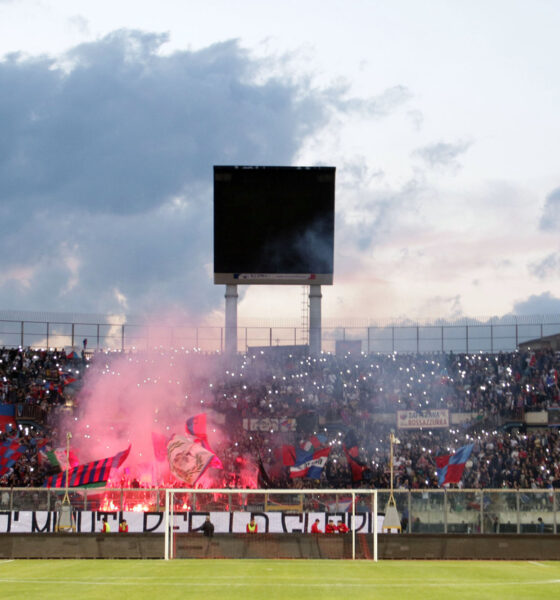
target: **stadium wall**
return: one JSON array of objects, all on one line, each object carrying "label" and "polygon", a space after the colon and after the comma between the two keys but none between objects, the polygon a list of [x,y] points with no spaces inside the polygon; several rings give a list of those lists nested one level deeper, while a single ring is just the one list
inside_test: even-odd
[{"label": "stadium wall", "polygon": [[[381,534],[379,538],[379,559],[494,560],[532,560],[541,561],[560,560],[560,545],[558,536],[549,534],[503,535],[461,535]],[[258,534],[254,536],[243,534],[218,534],[208,539],[199,534],[178,534],[176,538],[175,553],[176,558],[257,558],[280,559],[350,559],[352,555],[351,535],[333,536],[306,534]],[[164,549],[164,534],[93,534],[54,533],[50,534],[0,534],[0,559],[54,559],[163,559]],[[371,534],[357,534],[356,559],[372,559],[373,538]]]}]

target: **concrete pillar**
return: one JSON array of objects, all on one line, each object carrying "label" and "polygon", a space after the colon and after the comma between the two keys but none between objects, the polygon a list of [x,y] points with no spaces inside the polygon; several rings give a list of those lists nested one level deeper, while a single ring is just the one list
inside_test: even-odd
[{"label": "concrete pillar", "polygon": [[238,296],[237,285],[229,284],[226,287],[225,297],[226,301],[225,308],[225,355],[234,356],[237,352],[238,345],[237,332],[237,302]]},{"label": "concrete pillar", "polygon": [[322,297],[320,285],[309,285],[309,336],[310,354],[315,355],[320,354],[321,350],[322,333],[321,328],[321,301]]}]

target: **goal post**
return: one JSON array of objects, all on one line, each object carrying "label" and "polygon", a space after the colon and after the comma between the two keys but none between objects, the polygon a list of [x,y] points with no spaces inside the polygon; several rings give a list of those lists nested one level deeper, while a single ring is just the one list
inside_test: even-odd
[{"label": "goal post", "polygon": [[[378,514],[378,490],[322,489],[289,490],[172,488],[165,490],[164,539],[164,558],[168,560],[176,558],[260,558],[337,558],[378,560],[378,535],[381,524]],[[211,520],[214,536],[203,535],[202,526],[207,516]],[[247,527],[252,518],[255,524]],[[250,528],[256,530],[251,535]]]}]

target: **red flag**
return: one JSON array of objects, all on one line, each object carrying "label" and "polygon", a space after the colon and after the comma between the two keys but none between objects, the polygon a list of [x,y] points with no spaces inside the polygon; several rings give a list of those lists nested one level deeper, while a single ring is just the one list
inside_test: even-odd
[{"label": "red flag", "polygon": [[207,436],[206,423],[206,413],[202,413],[190,418],[186,420],[186,432],[195,438],[195,440],[203,446],[207,450],[213,454],[213,458],[210,466],[214,468],[223,469],[223,465],[220,459],[216,455],[210,446]]},{"label": "red flag", "polygon": [[291,466],[295,465],[296,457],[296,448],[292,445],[282,445],[282,461],[285,466]]},{"label": "red flag", "polygon": [[160,461],[164,461],[167,457],[167,445],[169,440],[166,436],[152,431],[152,441],[154,453],[156,460]]}]

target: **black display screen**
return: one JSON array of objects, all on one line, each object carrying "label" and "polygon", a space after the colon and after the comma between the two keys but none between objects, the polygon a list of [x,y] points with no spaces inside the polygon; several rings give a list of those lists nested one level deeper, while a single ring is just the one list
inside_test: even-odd
[{"label": "black display screen", "polygon": [[241,282],[246,283],[298,283],[308,276],[323,276],[316,283],[332,283],[334,247],[335,167],[252,167],[214,166],[214,263],[215,283]]}]

